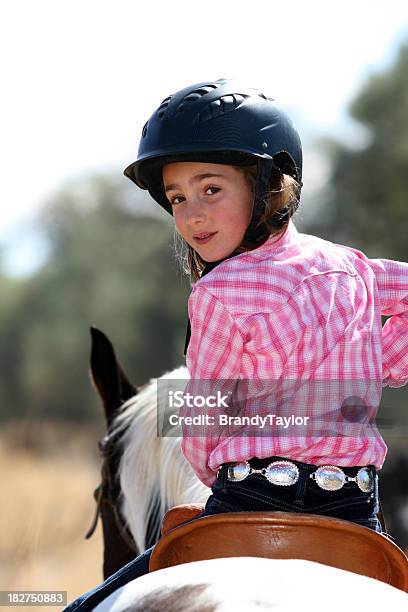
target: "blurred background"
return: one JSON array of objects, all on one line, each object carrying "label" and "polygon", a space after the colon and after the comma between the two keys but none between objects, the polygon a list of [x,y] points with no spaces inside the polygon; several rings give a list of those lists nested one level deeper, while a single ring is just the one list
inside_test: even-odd
[{"label": "blurred background", "polygon": [[[264,0],[251,5],[241,0],[224,4],[211,0],[199,5],[178,0],[160,5],[122,0],[60,3],[43,0],[2,5],[0,12],[0,57],[3,89],[0,123],[1,188],[0,241],[0,462],[3,500],[0,506],[0,589],[67,589],[69,600],[101,581],[102,550],[100,528],[90,542],[83,539],[94,512],[92,492],[100,477],[97,442],[104,432],[103,413],[88,376],[91,324],[107,332],[130,379],[138,385],[182,363],[189,285],[175,264],[171,221],[148,196],[122,176],[123,168],[135,159],[142,126],[163,98],[188,84],[225,77],[238,77],[276,97],[293,118],[304,143],[304,196],[296,224],[300,230],[364,250],[368,256],[408,260],[408,4],[402,1],[329,3],[292,1],[290,5]],[[378,421],[389,448],[382,479],[383,504],[389,531],[400,546],[408,548],[408,394],[403,388],[385,391]]]}]

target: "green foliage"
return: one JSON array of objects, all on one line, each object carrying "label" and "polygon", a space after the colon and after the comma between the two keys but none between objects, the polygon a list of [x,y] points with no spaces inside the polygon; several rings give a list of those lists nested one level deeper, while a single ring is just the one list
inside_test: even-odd
[{"label": "green foliage", "polygon": [[21,336],[18,332],[22,322],[19,316],[20,306],[24,299],[25,291],[25,285],[19,281],[0,275],[0,336],[1,340],[0,361],[0,415],[7,417],[12,417],[21,413],[19,402],[21,401],[20,388],[20,373],[19,369],[20,357],[23,348],[21,345]]},{"label": "green foliage", "polygon": [[406,227],[408,219],[407,197],[408,189],[408,45],[402,48],[395,65],[383,73],[372,76],[350,107],[351,115],[368,130],[368,144],[362,149],[356,150],[332,141],[326,149],[332,159],[332,174],[329,194],[319,211],[319,216],[309,228],[332,240],[360,248],[373,257],[385,257],[408,260],[408,246]]},{"label": "green foliage", "polygon": [[8,399],[2,406],[2,416],[56,417],[69,420],[89,418],[97,413],[97,403],[87,376],[90,344],[89,327],[95,324],[110,336],[125,367],[134,382],[141,383],[183,362],[183,345],[187,311],[188,284],[177,269],[172,251],[172,221],[137,215],[123,207],[124,193],[114,182],[107,179],[95,179],[84,184],[73,185],[59,194],[42,212],[41,223],[50,244],[50,259],[36,275],[24,282],[14,283],[8,279],[2,279],[2,294],[7,296],[0,309],[0,326],[3,347],[0,380],[2,396]]}]

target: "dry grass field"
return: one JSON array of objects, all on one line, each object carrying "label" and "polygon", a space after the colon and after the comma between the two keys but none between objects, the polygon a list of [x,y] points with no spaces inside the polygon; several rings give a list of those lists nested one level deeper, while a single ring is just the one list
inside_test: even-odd
[{"label": "dry grass field", "polygon": [[[68,601],[102,581],[102,541],[100,524],[91,540],[85,540],[84,536],[92,520],[95,507],[92,493],[99,481],[99,462],[96,444],[100,432],[85,432],[80,429],[56,428],[46,424],[16,423],[4,429],[0,435],[0,466],[1,488],[0,519],[0,590],[68,590]],[[41,608],[47,610],[60,610],[61,606]]]}]

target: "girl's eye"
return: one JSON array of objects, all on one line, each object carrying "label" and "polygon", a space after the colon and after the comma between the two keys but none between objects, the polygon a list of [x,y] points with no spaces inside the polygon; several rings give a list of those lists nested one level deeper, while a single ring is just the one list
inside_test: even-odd
[{"label": "girl's eye", "polygon": [[182,196],[176,196],[170,201],[171,205],[176,205],[180,203],[177,200],[180,198],[182,198]]},{"label": "girl's eye", "polygon": [[[182,196],[176,196],[170,200],[170,203],[172,206],[180,204],[180,199],[182,202],[185,198]],[[219,189],[221,188],[213,187],[207,187],[205,190],[206,195],[208,191],[212,191],[213,193],[207,195],[213,195],[221,190]]]},{"label": "girl's eye", "polygon": [[221,188],[213,187],[209,187],[206,189],[206,193],[209,190],[211,190],[216,193],[221,190],[219,189]]}]

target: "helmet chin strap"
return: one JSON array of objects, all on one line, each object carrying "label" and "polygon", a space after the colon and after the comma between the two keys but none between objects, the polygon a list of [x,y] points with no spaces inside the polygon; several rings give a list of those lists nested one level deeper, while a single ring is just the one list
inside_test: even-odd
[{"label": "helmet chin strap", "polygon": [[258,172],[255,189],[254,202],[252,217],[249,225],[244,236],[244,240],[259,242],[265,237],[266,228],[259,224],[260,219],[263,215],[265,206],[264,201],[264,196],[270,184],[270,179],[273,167],[281,172],[272,159],[261,159],[258,163]]}]

